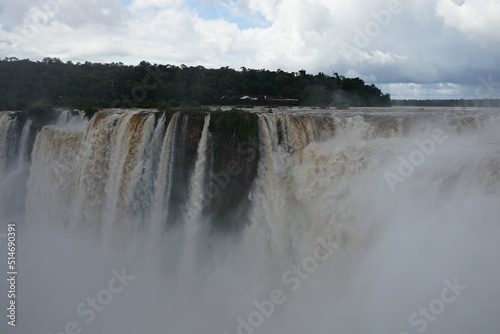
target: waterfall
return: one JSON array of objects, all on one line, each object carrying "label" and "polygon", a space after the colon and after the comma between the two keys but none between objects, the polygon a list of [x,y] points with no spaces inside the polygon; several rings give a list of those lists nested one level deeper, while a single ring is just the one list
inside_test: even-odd
[{"label": "waterfall", "polygon": [[0,167],[3,171],[6,165],[6,160],[5,162],[6,156],[5,156],[7,149],[6,150],[7,140],[7,134],[9,119],[9,115],[5,113],[1,113],[3,114],[0,114],[0,155],[1,153],[0,160]]},{"label": "waterfall", "polygon": [[29,171],[29,157],[30,147],[29,142],[32,131],[31,127],[32,121],[22,118],[19,113],[11,112],[2,112],[0,115],[0,198],[1,202],[0,207],[0,211],[3,215],[0,221],[4,219],[13,220],[24,220],[24,201],[26,194],[26,183]]},{"label": "waterfall", "polygon": [[203,207],[204,197],[205,174],[207,153],[208,133],[208,127],[210,123],[210,117],[208,114],[205,118],[202,133],[197,152],[197,159],[189,187],[189,199],[186,208],[187,219],[186,224],[187,230],[194,231],[199,227]]},{"label": "waterfall", "polygon": [[[177,221],[183,219],[187,229],[196,229],[201,223],[203,210],[208,209],[207,182],[210,133],[210,114],[204,117],[198,141],[191,144],[179,143],[180,138],[187,138],[191,126],[186,115],[174,114],[168,117],[150,112],[119,112],[111,110],[100,113],[89,122],[72,127],[58,126],[45,127],[38,135],[33,150],[33,160],[28,186],[27,211],[31,218],[58,222],[104,236],[104,241],[114,237],[127,239],[139,229],[147,229],[152,236],[161,237],[171,216]],[[253,205],[249,218],[248,233],[262,232],[276,256],[310,248],[322,237],[340,242],[347,242],[350,233],[360,236],[352,221],[364,220],[359,211],[350,209],[355,198],[365,196],[355,186],[369,172],[384,175],[383,169],[390,170],[398,161],[398,156],[414,146],[414,132],[424,139],[436,128],[440,127],[450,136],[470,136],[478,128],[485,128],[494,117],[486,115],[449,115],[434,113],[414,122],[415,113],[401,113],[390,116],[384,114],[347,112],[328,114],[258,113],[260,152],[261,157],[253,189],[248,195]],[[2,164],[6,168],[7,164],[9,128],[13,128],[15,120],[11,114],[3,113],[0,119]],[[25,159],[31,122],[27,120],[22,127],[18,147],[18,165]],[[181,212],[173,216],[169,215],[172,184],[186,189],[184,203],[177,203],[183,199],[176,193],[176,202]],[[384,187],[385,178],[368,177],[363,186]],[[474,157],[469,158],[458,171],[454,171],[447,179],[473,163]],[[439,171],[445,164],[432,172],[432,175],[441,175]],[[184,163],[192,166],[180,167]]]},{"label": "waterfall", "polygon": [[[38,135],[33,150],[33,161],[28,186],[27,211],[40,218],[38,211],[46,207],[47,220],[56,221],[80,229],[89,229],[108,238],[123,233],[126,239],[136,230],[144,227],[154,235],[164,233],[169,214],[173,178],[185,183],[185,202],[179,206],[187,228],[194,228],[199,225],[203,210],[207,208],[206,186],[207,164],[210,133],[210,115],[204,117],[198,141],[187,146],[175,138],[186,138],[190,130],[189,118],[176,113],[167,118],[151,112],[126,112],[106,111],[99,114],[90,121],[75,127],[53,126],[44,128]],[[249,229],[261,229],[278,255],[300,245],[299,235],[310,235],[309,242],[315,243],[311,231],[320,225],[323,231],[325,222],[335,216],[335,221],[348,223],[358,213],[350,212],[344,204],[353,192],[353,185],[369,170],[374,173],[398,162],[397,157],[413,144],[413,133],[418,133],[421,138],[431,134],[432,128],[440,127],[450,136],[471,136],[476,128],[485,128],[489,115],[458,115],[451,117],[435,113],[417,122],[413,113],[400,113],[390,117],[385,114],[345,112],[336,114],[322,114],[306,113],[291,115],[283,112],[270,114],[264,113],[258,114],[261,158],[253,189],[248,195],[253,203]],[[9,151],[7,143],[16,119],[4,112],[0,118],[2,166],[7,169]],[[28,150],[28,138],[31,121],[27,120],[19,134],[17,163],[22,165]],[[336,227],[327,227],[337,238],[342,238]],[[52,202],[42,193],[47,193],[59,200]],[[290,224],[291,216],[302,223]],[[183,162],[192,165],[186,169],[180,166]],[[297,233],[305,229],[308,233]]]},{"label": "waterfall", "polygon": [[[262,157],[258,169],[258,175],[255,188],[251,198],[254,203],[250,229],[264,230],[267,239],[272,239],[282,245],[283,241],[277,239],[282,236],[281,229],[287,223],[282,216],[283,209],[285,209],[283,196],[287,196],[285,192],[280,192],[279,187],[284,186],[280,181],[279,168],[277,159],[281,159],[275,153],[278,148],[276,131],[276,127],[271,118],[265,116],[259,117],[260,141],[261,145],[260,149]],[[278,248],[273,242],[270,247]]]},{"label": "waterfall", "polygon": [[175,151],[175,141],[177,126],[178,115],[177,113],[173,115],[168,124],[161,149],[161,159],[159,165],[155,183],[155,187],[154,200],[151,223],[151,237],[152,235],[151,247],[155,247],[161,239],[161,235],[164,231],[166,223],[169,217],[168,214],[168,206],[173,179],[173,162]]},{"label": "waterfall", "polygon": [[110,174],[105,187],[106,198],[105,199],[106,205],[103,226],[103,231],[104,239],[108,241],[112,238],[118,239],[125,238],[137,228],[137,225],[141,223],[133,209],[136,204],[134,201],[133,192],[136,186],[142,171],[144,153],[153,132],[155,119],[153,114],[132,113],[123,116],[119,119],[111,138]]},{"label": "waterfall", "polygon": [[75,111],[65,110],[60,110],[60,112],[55,124],[57,126],[65,126],[75,124],[77,124],[85,121],[83,112],[74,110]]},{"label": "waterfall", "polygon": [[40,131],[34,144],[31,170],[28,182],[28,193],[26,201],[27,221],[35,223],[58,223],[69,226],[69,220],[72,214],[72,201],[77,187],[78,173],[81,162],[78,154],[82,139],[82,132],[58,129],[53,127],[46,127]]},{"label": "waterfall", "polygon": [[[26,291],[18,298],[28,322],[18,324],[23,332],[60,332],[68,320],[67,311],[81,307],[87,295],[106,301],[109,273],[122,268],[135,277],[113,302],[105,303],[106,312],[96,312],[96,321],[87,322],[78,312],[70,314],[83,331],[94,333],[149,332],[195,333],[205,331],[216,333],[331,333],[415,333],[426,322],[429,334],[479,330],[498,332],[500,324],[493,315],[500,295],[496,286],[500,275],[496,265],[500,250],[500,131],[500,118],[497,110],[447,109],[354,109],[343,111],[299,108],[264,110],[256,108],[247,112],[202,112],[111,109],[98,112],[87,122],[64,111],[56,123],[39,129],[21,113],[0,112],[0,220],[4,224],[13,219],[24,226],[21,232],[23,263],[20,285]],[[457,280],[467,288],[450,303],[451,290],[441,291]],[[430,310],[436,321],[420,316],[419,308]],[[475,309],[487,309],[491,313],[471,312]]]},{"label": "waterfall", "polygon": [[26,161],[28,158],[28,141],[30,133],[30,129],[32,122],[32,120],[28,119],[25,123],[23,127],[20,139],[19,151],[18,156],[18,168],[20,169],[24,169],[25,167]]},{"label": "waterfall", "polygon": [[9,164],[9,158],[8,154],[9,150],[9,131],[12,125],[13,121],[10,113],[6,112],[2,112],[0,115],[0,173],[1,177],[0,182],[0,197],[1,201],[0,208],[4,216],[0,220],[10,219],[12,214],[9,211],[9,206],[6,204],[9,203],[9,195],[8,195],[10,188],[8,179],[10,175],[8,168]]},{"label": "waterfall", "polygon": [[68,224],[73,228],[86,231],[90,233],[100,234],[103,222],[102,217],[105,206],[105,188],[109,173],[110,157],[111,153],[109,149],[110,145],[110,138],[120,114],[109,112],[104,112],[91,119],[84,127],[80,129],[82,139],[80,141],[79,147],[76,151],[76,157],[79,162],[76,168],[77,174],[75,178],[76,185],[71,208],[71,216]]}]

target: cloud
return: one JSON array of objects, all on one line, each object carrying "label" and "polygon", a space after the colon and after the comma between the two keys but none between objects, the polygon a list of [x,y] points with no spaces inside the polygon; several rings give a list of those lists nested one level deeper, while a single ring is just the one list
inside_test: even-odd
[{"label": "cloud", "polygon": [[[498,31],[500,23],[494,17],[499,11],[499,1],[485,0],[454,2],[450,0],[422,0],[418,2],[406,2],[395,0],[375,0],[370,2],[330,0],[236,0],[226,1],[204,0],[135,0],[129,1],[107,0],[28,0],[20,2],[0,0],[0,55],[22,58],[39,59],[47,56],[76,61],[122,62],[135,65],[142,60],[159,63],[198,65],[217,68],[222,66],[292,70],[306,69],[310,73],[355,73],[371,84],[409,84],[426,85],[438,93],[447,93],[434,84],[447,83],[462,85],[476,85],[478,77],[493,74],[495,80],[500,80],[500,47]],[[464,91],[455,88],[456,95]]]},{"label": "cloud", "polygon": [[180,6],[184,5],[182,0],[133,0],[131,3],[130,7],[135,10],[139,9],[156,8],[169,8],[169,9],[182,7]]},{"label": "cloud", "polygon": [[488,48],[493,45],[500,43],[500,34],[497,33],[500,29],[500,21],[497,19],[500,12],[500,0],[465,0],[461,3],[457,3],[451,0],[439,0],[436,7],[436,14],[441,17],[446,25],[459,31],[470,40],[477,42],[483,46]]},{"label": "cloud", "polygon": [[[383,84],[382,88],[392,96],[396,96],[400,99],[451,99],[456,98],[457,91],[461,91],[465,88],[457,84],[451,83],[423,84],[409,83],[394,83],[392,84]],[[461,92],[469,95],[467,91]]]}]

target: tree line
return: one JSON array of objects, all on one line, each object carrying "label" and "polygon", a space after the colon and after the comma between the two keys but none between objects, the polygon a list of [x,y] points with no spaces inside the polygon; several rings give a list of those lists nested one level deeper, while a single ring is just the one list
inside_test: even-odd
[{"label": "tree line", "polygon": [[361,78],[347,78],[334,72],[330,75],[319,73],[314,75],[302,70],[295,72],[287,72],[282,70],[248,69],[243,67],[238,70],[228,67],[211,69],[200,66],[170,65],[154,64],[144,61],[137,65],[125,65],[121,63],[74,63],[70,61],[64,62],[57,58],[45,58],[41,61],[21,60],[12,57],[0,60],[0,110],[20,110],[39,103],[57,107],[70,107],[79,109],[117,107],[123,108],[174,107],[182,104],[195,105],[217,105],[242,103],[234,96],[245,95],[286,97],[298,100],[298,104],[308,106],[391,106],[390,94],[385,94],[373,84],[368,85]]}]

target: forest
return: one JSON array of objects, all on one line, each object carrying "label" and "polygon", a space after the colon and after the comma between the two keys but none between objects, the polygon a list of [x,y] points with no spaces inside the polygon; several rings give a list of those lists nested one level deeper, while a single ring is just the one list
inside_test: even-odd
[{"label": "forest", "polygon": [[248,69],[243,67],[238,70],[228,67],[211,69],[200,66],[170,65],[154,64],[144,61],[137,65],[125,65],[121,63],[76,63],[48,57],[39,62],[11,57],[0,60],[0,110],[20,110],[41,104],[56,107],[66,107],[80,109],[117,107],[122,108],[166,108],[184,105],[196,106],[205,105],[230,105],[253,104],[293,105],[327,107],[332,106],[342,107],[354,106],[391,106],[390,94],[385,94],[373,84],[366,84],[361,78],[346,78],[333,71],[330,76],[324,73],[308,74],[304,69],[297,72],[287,72],[282,70]]}]

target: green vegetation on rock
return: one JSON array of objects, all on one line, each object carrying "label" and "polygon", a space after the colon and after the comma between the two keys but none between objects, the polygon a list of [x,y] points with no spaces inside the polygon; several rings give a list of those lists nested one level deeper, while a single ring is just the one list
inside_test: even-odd
[{"label": "green vegetation on rock", "polygon": [[49,105],[45,104],[35,104],[31,106],[24,109],[25,114],[26,113],[27,117],[33,120],[33,126],[36,128],[44,127],[42,126],[53,123],[57,117],[57,113],[54,108]]}]

